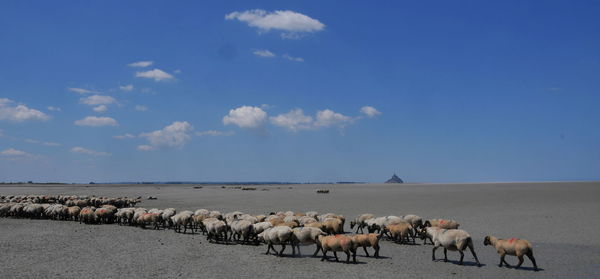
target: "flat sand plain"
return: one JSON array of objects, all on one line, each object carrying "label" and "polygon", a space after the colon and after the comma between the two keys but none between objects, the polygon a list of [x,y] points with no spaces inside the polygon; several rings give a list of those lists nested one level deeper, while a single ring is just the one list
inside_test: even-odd
[{"label": "flat sand plain", "polygon": [[[194,189],[192,185],[68,185],[64,186],[12,185],[0,186],[0,195],[33,194],[67,194],[109,196],[156,196],[158,200],[145,200],[138,205],[145,208],[210,209],[226,212],[238,210],[253,214],[262,214],[272,211],[304,211],[315,210],[321,213],[332,212],[347,216],[346,232],[350,231],[349,220],[359,214],[393,215],[416,214],[426,218],[449,218],[457,220],[474,238],[476,251],[484,267],[476,267],[469,252],[465,253],[466,266],[458,266],[459,253],[449,252],[449,263],[431,261],[431,245],[400,245],[383,240],[380,259],[366,258],[360,249],[357,258],[360,264],[348,264],[311,258],[314,246],[302,248],[303,257],[265,255],[266,246],[226,245],[210,243],[200,234],[182,234],[169,230],[157,230],[115,225],[86,225],[75,222],[0,218],[0,278],[317,278],[600,278],[600,182],[557,182],[550,183],[423,184],[365,184],[253,186],[257,191],[244,191],[218,185]],[[534,272],[528,259],[523,265],[527,269],[498,268],[499,258],[494,249],[483,245],[483,239],[488,233],[502,238],[515,237],[528,239],[533,243],[535,255],[542,271]],[[316,189],[331,189],[330,194],[317,194]],[[516,264],[516,257],[507,257],[509,263]],[[437,258],[443,258],[442,250],[438,250]],[[291,253],[289,246],[284,253]]]}]

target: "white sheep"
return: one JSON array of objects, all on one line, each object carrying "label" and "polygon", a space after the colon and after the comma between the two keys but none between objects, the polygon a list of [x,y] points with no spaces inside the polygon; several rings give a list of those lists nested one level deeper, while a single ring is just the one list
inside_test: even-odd
[{"label": "white sheep", "polygon": [[[298,256],[299,254],[301,257],[300,244],[317,244],[317,240],[319,235],[328,235],[321,230],[317,228],[309,227],[300,227],[292,229],[293,233],[291,241],[292,251],[292,255],[295,255],[295,249],[297,246],[298,252]],[[317,245],[317,248],[314,253],[313,257],[317,255],[318,251],[319,251],[321,246]]]},{"label": "white sheep", "polygon": [[443,229],[435,227],[426,227],[425,229],[427,234],[430,235],[433,241],[434,245],[432,252],[432,260],[436,261],[435,260],[435,251],[440,247],[444,247],[444,261],[447,262],[447,250],[456,251],[460,253],[461,257],[459,263],[461,266],[463,263],[464,255],[463,251],[468,247],[470,250],[476,261],[478,266],[481,266],[473,247],[473,241],[470,235],[466,231],[457,229]]},{"label": "white sheep", "polygon": [[350,228],[353,229],[355,225],[356,227],[357,225],[356,233],[360,232],[358,231],[360,230],[362,234],[365,231],[362,229],[368,225],[364,222],[369,219],[375,218],[375,215],[373,214],[367,213],[365,214],[358,215],[356,219],[350,222]]},{"label": "white sheep", "polygon": [[[269,254],[271,248],[278,256],[282,256],[286,246],[286,244],[291,238],[293,234],[292,229],[286,226],[277,226],[272,228],[267,229],[258,235],[258,239],[265,242],[268,246],[268,251],[264,254]],[[282,246],[282,247],[278,254],[277,251],[272,246],[276,244]]]}]

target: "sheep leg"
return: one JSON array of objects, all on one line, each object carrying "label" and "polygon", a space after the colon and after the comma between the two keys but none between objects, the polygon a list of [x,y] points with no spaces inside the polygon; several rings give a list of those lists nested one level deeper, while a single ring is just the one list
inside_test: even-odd
[{"label": "sheep leg", "polygon": [[375,258],[379,258],[379,253],[380,247],[381,246],[377,245],[373,247],[375,250],[374,258],[375,256]]},{"label": "sheep leg", "polygon": [[367,257],[369,257],[369,254],[366,248],[366,246],[363,246],[363,249]]},{"label": "sheep leg", "polygon": [[470,239],[468,243],[468,247],[469,247],[471,253],[474,257],[479,268],[480,266],[481,268],[481,265],[475,252],[474,249],[472,240]]},{"label": "sheep leg", "polygon": [[464,253],[462,250],[458,250],[461,256],[460,258],[459,265],[463,265]]},{"label": "sheep leg", "polygon": [[355,263],[357,263],[356,258],[356,256],[357,252],[355,248],[352,252],[353,254],[352,253],[353,259],[353,263],[357,264]]},{"label": "sheep leg", "polygon": [[435,258],[435,253],[438,247],[439,246],[434,246],[432,250],[432,261],[433,261],[437,260]]},{"label": "sheep leg", "polygon": [[319,251],[320,249],[321,251],[321,247],[319,245],[315,245],[317,246],[317,248],[314,253],[313,256],[314,257],[316,257]]},{"label": "sheep leg", "polygon": [[345,251],[345,252],[347,256],[346,263],[349,263],[350,257],[350,252],[349,251]]},{"label": "sheep leg", "polygon": [[[448,249],[444,248],[444,262],[447,262],[448,261],[447,256],[447,250]],[[462,262],[463,255],[462,251],[458,251],[461,252],[461,264]]]},{"label": "sheep leg", "polygon": [[520,268],[520,267],[522,264],[524,260],[523,255],[519,255],[518,257],[519,261],[516,267],[514,268],[516,269]]},{"label": "sheep leg", "polygon": [[321,261],[327,260],[326,259],[326,255],[327,251],[323,249],[323,255]]},{"label": "sheep leg", "polygon": [[282,247],[279,253],[279,256],[283,256],[283,251],[285,250],[286,246],[285,244],[282,244]]},{"label": "sheep leg", "polygon": [[508,267],[512,267],[505,261],[505,253],[502,253],[501,256],[500,260],[500,264],[499,267],[502,267],[503,263]]},{"label": "sheep leg", "polygon": [[333,251],[336,261],[337,262],[339,262],[338,255],[337,257],[337,252],[335,251]]},{"label": "sheep leg", "polygon": [[272,244],[268,244],[268,249],[266,253],[264,253],[268,255],[272,246]]},{"label": "sheep leg", "polygon": [[532,262],[534,266],[534,270],[537,271],[538,271],[538,268],[534,257],[532,251],[530,251],[526,254],[527,256]]}]

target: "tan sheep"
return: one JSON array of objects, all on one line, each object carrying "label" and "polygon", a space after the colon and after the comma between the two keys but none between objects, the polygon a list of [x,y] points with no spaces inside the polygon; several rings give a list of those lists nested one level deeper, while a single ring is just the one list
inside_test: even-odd
[{"label": "tan sheep", "polygon": [[526,255],[530,259],[534,266],[534,270],[537,271],[539,270],[537,266],[536,261],[533,255],[532,246],[530,242],[524,239],[513,238],[507,239],[499,239],[493,236],[486,236],[484,240],[484,246],[490,245],[494,246],[494,247],[500,256],[500,260],[499,267],[502,267],[503,263],[508,267],[511,267],[505,260],[505,255],[518,256],[519,262],[515,268],[520,268],[524,260],[523,256]]},{"label": "tan sheep", "polygon": [[322,261],[328,259],[326,255],[328,251],[333,251],[336,261],[340,261],[337,256],[337,252],[344,252],[347,256],[346,263],[349,263],[351,253],[353,257],[353,262],[356,263],[356,252],[353,248],[353,241],[351,237],[345,235],[337,234],[339,235],[325,236],[319,236],[318,239],[319,245],[323,253]]},{"label": "tan sheep", "polygon": [[360,229],[361,233],[362,233],[365,231],[362,229],[368,225],[364,222],[369,219],[375,218],[375,216],[376,215],[367,213],[368,214],[363,214],[359,215],[356,219],[351,221],[350,224],[350,228],[353,229],[355,225],[356,227],[357,225],[356,233],[358,233]]},{"label": "tan sheep", "polygon": [[392,224],[385,227],[384,231],[389,233],[392,239],[393,240],[397,243],[405,243],[405,240],[408,241],[410,236],[412,239],[414,245],[415,243],[415,238],[412,225],[407,222],[399,222],[401,223]]},{"label": "tan sheep", "polygon": [[457,229],[443,229],[435,227],[426,227],[425,229],[427,234],[432,236],[432,238],[434,245],[432,252],[432,260],[436,261],[435,260],[435,251],[440,247],[444,247],[444,261],[447,262],[447,250],[458,251],[461,255],[459,263],[461,265],[463,264],[464,254],[464,250],[468,247],[476,261],[478,266],[481,266],[477,256],[474,250],[472,238],[466,231]]},{"label": "tan sheep", "polygon": [[323,221],[324,228],[325,227],[324,231],[329,234],[342,234],[344,233],[343,228],[343,221],[337,218],[328,218]]},{"label": "tan sheep", "polygon": [[371,233],[369,234],[359,234],[352,236],[351,235],[353,245],[353,249],[355,254],[358,247],[363,247],[363,249],[367,257],[369,257],[369,254],[366,248],[367,247],[373,247],[375,251],[374,257],[377,258],[379,257],[379,253],[380,247],[379,242],[382,236],[382,234]]}]

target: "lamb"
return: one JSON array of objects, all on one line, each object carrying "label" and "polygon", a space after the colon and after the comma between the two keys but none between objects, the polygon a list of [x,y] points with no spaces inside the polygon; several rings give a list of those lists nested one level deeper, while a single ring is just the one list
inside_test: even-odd
[{"label": "lamb", "polygon": [[[262,233],[258,234],[258,239],[265,242],[268,246],[268,251],[264,254],[269,254],[271,248],[278,256],[282,256],[286,246],[286,244],[292,237],[293,231],[290,227],[286,226],[275,226],[277,227],[270,228],[263,231]],[[273,244],[282,245],[282,247],[279,253],[273,248]]]},{"label": "lamb", "polygon": [[402,222],[400,223],[392,224],[388,226],[385,227],[384,231],[389,233],[392,239],[397,243],[406,243],[403,241],[409,241],[409,236],[413,239],[413,244],[415,244],[415,237],[413,227],[410,223],[406,222]]},{"label": "lamb", "polygon": [[363,247],[363,249],[367,257],[369,257],[369,254],[366,248],[367,247],[373,247],[375,251],[374,257],[377,258],[379,257],[379,251],[380,249],[379,242],[383,234],[379,234],[371,233],[369,234],[359,234],[352,236],[351,235],[352,240],[353,248],[355,254],[358,247]]},{"label": "lamb", "polygon": [[318,236],[318,241],[322,251],[323,251],[323,256],[321,262],[327,259],[326,255],[328,251],[333,251],[336,261],[339,261],[337,254],[338,251],[345,252],[347,256],[346,263],[349,263],[350,256],[351,252],[353,257],[353,262],[356,263],[356,250],[353,249],[353,241],[351,237],[344,235],[338,234],[340,235],[324,236]]},{"label": "lamb", "polygon": [[507,239],[499,239],[493,236],[486,236],[484,240],[484,246],[490,245],[494,246],[494,247],[500,256],[500,260],[499,267],[502,267],[503,263],[508,267],[511,267],[505,260],[505,255],[518,256],[519,262],[515,268],[518,269],[522,264],[524,260],[523,255],[525,255],[530,259],[533,264],[535,272],[539,270],[535,259],[533,255],[532,246],[530,242],[524,239],[513,238]]},{"label": "lamb", "polygon": [[360,229],[361,233],[364,232],[363,229],[363,228],[367,226],[365,222],[367,220],[375,217],[375,215],[371,214],[361,214],[354,220],[350,222],[350,228],[353,229],[355,225],[356,226],[357,226],[356,232],[357,234]]},{"label": "lamb", "polygon": [[440,247],[444,247],[444,261],[447,262],[447,250],[455,251],[459,252],[461,256],[459,264],[463,265],[464,254],[463,251],[468,247],[470,250],[476,261],[479,268],[481,265],[474,250],[472,238],[466,231],[457,229],[443,229],[435,227],[426,227],[425,229],[427,234],[431,235],[434,245],[432,252],[432,260],[436,261],[435,260],[435,251]]},{"label": "lamb", "polygon": [[[318,236],[322,235],[323,236],[328,235],[321,230],[317,228],[309,227],[304,227],[302,228],[294,228],[292,237],[291,241],[292,249],[292,255],[295,255],[295,248],[297,247],[298,251],[298,255],[301,255],[300,248],[299,244],[316,244]],[[321,246],[317,245],[317,248],[314,253],[313,257],[317,255],[318,251],[319,251]]]},{"label": "lamb", "polygon": [[182,225],[184,229],[183,233],[185,234],[188,226],[192,229],[192,233],[193,233],[192,220],[192,214],[194,214],[190,211],[183,211],[185,212],[178,213],[171,217],[172,222],[175,228],[175,232],[181,232],[181,227]]}]

